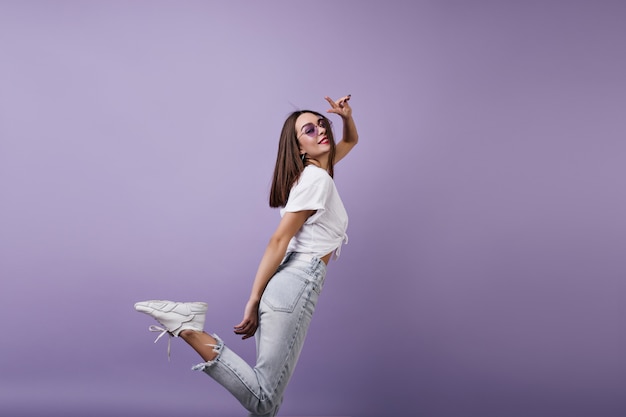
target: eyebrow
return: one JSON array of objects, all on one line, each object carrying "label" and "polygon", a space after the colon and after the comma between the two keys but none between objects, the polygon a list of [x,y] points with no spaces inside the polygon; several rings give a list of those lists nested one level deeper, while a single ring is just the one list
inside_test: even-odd
[{"label": "eyebrow", "polygon": [[[310,125],[316,125],[312,122],[309,122],[302,126],[301,131],[307,126]],[[321,121],[322,121],[326,120],[322,117],[319,117],[317,121],[317,126],[319,126]]]},{"label": "eyebrow", "polygon": [[313,122],[309,122],[307,123],[301,127],[301,131],[306,127],[310,125],[316,126],[315,125]]}]

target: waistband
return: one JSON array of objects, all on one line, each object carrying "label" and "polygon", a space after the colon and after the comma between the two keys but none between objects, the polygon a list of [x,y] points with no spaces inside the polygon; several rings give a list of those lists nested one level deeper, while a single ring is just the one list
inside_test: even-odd
[{"label": "waistband", "polygon": [[328,266],[321,259],[318,255],[308,253],[294,252],[288,252],[284,258],[281,263],[281,265],[287,263],[291,261],[297,261],[308,264],[311,270],[317,269],[320,264],[325,268]]},{"label": "waistband", "polygon": [[310,262],[314,260],[321,260],[316,256],[312,254],[296,252],[291,252],[286,255],[285,260],[297,260],[306,262]]},{"label": "waistband", "polygon": [[[313,254],[296,252],[288,252],[281,263],[280,269],[294,261],[298,261],[297,264],[290,264],[306,273],[312,281],[316,282],[320,290],[321,290],[326,273],[327,265],[317,256]],[[300,266],[295,266],[300,263]]]}]

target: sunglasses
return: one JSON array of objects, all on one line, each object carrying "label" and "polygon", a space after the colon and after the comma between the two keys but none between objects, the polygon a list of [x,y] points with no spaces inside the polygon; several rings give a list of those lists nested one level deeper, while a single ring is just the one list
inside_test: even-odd
[{"label": "sunglasses", "polygon": [[328,129],[330,126],[330,122],[323,118],[320,118],[316,126],[314,123],[309,123],[305,124],[302,128],[302,133],[296,138],[299,139],[303,134],[313,138],[318,136],[319,132],[318,128]]}]

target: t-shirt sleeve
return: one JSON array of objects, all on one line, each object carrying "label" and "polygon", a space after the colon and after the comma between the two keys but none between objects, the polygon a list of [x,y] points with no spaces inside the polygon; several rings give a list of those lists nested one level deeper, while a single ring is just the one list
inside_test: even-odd
[{"label": "t-shirt sleeve", "polygon": [[324,172],[319,173],[314,171],[309,173],[305,171],[295,186],[291,190],[287,203],[281,212],[296,212],[304,210],[316,210],[316,213],[307,220],[307,222],[314,221],[321,213],[325,208],[328,197],[332,179]]}]

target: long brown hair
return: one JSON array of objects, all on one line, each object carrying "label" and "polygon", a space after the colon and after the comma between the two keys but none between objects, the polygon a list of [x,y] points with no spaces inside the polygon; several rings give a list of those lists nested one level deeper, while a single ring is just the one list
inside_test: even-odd
[{"label": "long brown hair", "polygon": [[304,169],[305,165],[300,155],[300,149],[295,124],[297,118],[304,113],[311,113],[325,120],[327,124],[326,134],[331,146],[328,164],[328,172],[331,177],[335,176],[333,163],[335,155],[335,142],[330,121],[323,115],[317,112],[309,110],[299,110],[290,114],[285,121],[281,132],[275,168],[269,198],[269,203],[270,207],[284,207],[287,202],[291,188],[295,183]]}]

